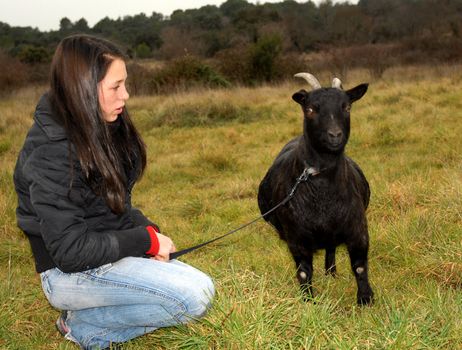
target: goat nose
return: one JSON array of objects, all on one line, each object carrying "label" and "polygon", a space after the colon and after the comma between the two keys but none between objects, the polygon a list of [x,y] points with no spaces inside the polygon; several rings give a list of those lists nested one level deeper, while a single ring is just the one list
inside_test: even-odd
[{"label": "goat nose", "polygon": [[342,135],[343,134],[341,130],[330,130],[329,129],[328,134],[331,138],[336,139],[340,138]]}]

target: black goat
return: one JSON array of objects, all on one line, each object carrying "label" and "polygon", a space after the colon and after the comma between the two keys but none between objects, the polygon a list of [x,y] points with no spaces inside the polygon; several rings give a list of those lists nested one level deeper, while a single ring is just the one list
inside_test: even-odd
[{"label": "black goat", "polygon": [[365,212],[369,203],[370,193],[368,182],[358,165],[344,154],[350,131],[350,106],[367,92],[368,84],[361,84],[347,91],[342,91],[340,79],[334,78],[332,88],[322,88],[316,78],[308,73],[300,73],[295,76],[306,79],[314,89],[310,93],[302,89],[291,97],[302,106],[304,117],[304,125],[303,134],[287,143],[277,157],[259,186],[258,201],[260,210],[263,214],[285,199],[293,187],[297,179],[306,168],[310,174],[308,181],[300,183],[293,198],[287,203],[264,218],[273,225],[282,239],[286,241],[297,267],[297,277],[307,298],[312,298],[313,253],[319,249],[326,249],[325,266],[326,272],[334,275],[336,271],[335,258],[336,247],[341,244],[346,244],[349,253],[352,269],[358,285],[357,299],[358,305],[370,304],[374,296],[368,280],[368,251],[369,241],[367,223]]}]

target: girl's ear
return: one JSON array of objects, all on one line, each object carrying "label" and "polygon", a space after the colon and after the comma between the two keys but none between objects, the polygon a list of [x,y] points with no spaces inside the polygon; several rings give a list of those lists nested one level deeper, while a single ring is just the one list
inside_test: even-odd
[{"label": "girl's ear", "polygon": [[350,103],[352,103],[360,99],[366,92],[368,88],[368,84],[367,83],[363,83],[349,90],[345,91],[345,92],[348,96],[350,100]]},{"label": "girl's ear", "polygon": [[303,106],[305,103],[309,94],[306,90],[303,89],[293,94],[292,97],[293,100]]}]

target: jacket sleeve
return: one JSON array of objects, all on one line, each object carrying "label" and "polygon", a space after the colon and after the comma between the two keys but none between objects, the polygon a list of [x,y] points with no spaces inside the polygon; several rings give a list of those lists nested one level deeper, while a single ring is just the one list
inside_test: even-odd
[{"label": "jacket sleeve", "polygon": [[160,232],[159,226],[153,222],[148,218],[138,209],[134,207],[132,207],[130,211],[130,214],[133,221],[136,226],[152,226],[156,228]]},{"label": "jacket sleeve", "polygon": [[[31,202],[40,220],[40,231],[46,247],[55,264],[64,272],[76,272],[86,270],[116,261],[127,256],[143,256],[149,249],[151,243],[149,235],[144,225],[122,230],[93,231],[88,227],[83,202],[69,195],[69,186],[70,174],[67,147],[59,147],[55,145],[47,145],[39,148],[34,151],[25,164],[23,170],[29,181],[29,187]],[[79,184],[77,180],[76,186],[78,191]]]}]

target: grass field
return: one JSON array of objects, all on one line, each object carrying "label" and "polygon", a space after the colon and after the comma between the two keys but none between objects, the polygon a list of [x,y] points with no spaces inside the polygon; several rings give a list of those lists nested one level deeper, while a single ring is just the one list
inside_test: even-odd
[{"label": "grass field", "polygon": [[[261,221],[220,242],[181,258],[211,275],[216,283],[217,295],[213,308],[204,320],[184,327],[163,329],[128,343],[125,349],[462,349],[462,72],[461,67],[388,71],[382,80],[371,83],[368,93],[353,106],[351,136],[346,152],[360,164],[369,180],[372,196],[368,214],[371,240],[370,257],[370,279],[376,295],[375,305],[362,308],[355,306],[356,286],[345,248],[338,252],[338,276],[334,278],[323,275],[323,254],[316,255],[314,281],[317,303],[304,303],[298,290],[293,263],[285,245],[268,225]],[[201,91],[167,96],[137,97],[128,101],[132,114],[147,143],[149,164],[145,175],[134,191],[134,203],[163,228],[181,249],[224,233],[258,216],[256,197],[258,185],[280,148],[292,137],[301,133],[302,117],[298,105],[289,97],[304,84],[294,82],[275,87],[243,88],[215,91]],[[12,174],[16,157],[32,120],[31,116],[42,89],[29,89],[0,100],[0,318],[0,349],[76,349],[74,345],[60,338],[53,325],[59,313],[50,307],[42,293],[27,240],[16,226],[14,210],[16,205]],[[343,85],[348,88],[368,79],[365,72],[357,72]]]}]

